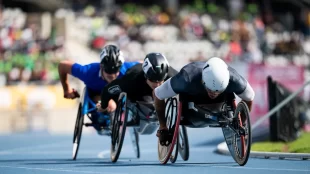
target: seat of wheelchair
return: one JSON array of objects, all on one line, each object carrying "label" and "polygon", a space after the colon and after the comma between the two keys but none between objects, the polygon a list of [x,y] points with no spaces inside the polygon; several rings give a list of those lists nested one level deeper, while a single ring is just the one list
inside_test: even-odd
[{"label": "seat of wheelchair", "polygon": [[85,123],[85,126],[92,126],[96,129],[98,130],[105,129],[109,129],[109,127],[110,126],[106,125],[106,122],[100,123],[98,120],[98,119],[99,114],[95,111],[93,111],[89,113],[90,115],[89,119],[91,120],[91,123]]},{"label": "seat of wheelchair", "polygon": [[191,115],[190,117],[184,116],[182,115],[180,122],[181,125],[184,125],[188,127],[198,127],[215,126],[219,126],[220,122],[224,121],[225,120],[222,116],[222,112],[220,108],[221,108],[219,103],[209,105],[198,105],[191,102],[190,101],[188,106],[189,112],[185,113],[185,115],[187,114]]},{"label": "seat of wheelchair", "polygon": [[127,126],[136,126],[140,125],[140,120],[155,121],[155,120],[157,121],[158,120],[156,115],[155,112],[154,102],[139,101],[135,101],[134,104],[135,105],[129,105],[128,109],[129,108],[135,114],[131,116],[133,117],[129,117],[129,121],[127,122]]},{"label": "seat of wheelchair", "polygon": [[136,101],[136,102],[139,106],[142,105],[147,107],[151,109],[155,109],[154,104],[154,102],[146,101],[148,102],[144,101]]}]

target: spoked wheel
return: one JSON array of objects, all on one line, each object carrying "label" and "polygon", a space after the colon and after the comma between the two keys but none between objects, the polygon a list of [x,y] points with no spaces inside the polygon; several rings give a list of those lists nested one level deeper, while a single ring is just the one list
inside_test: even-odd
[{"label": "spoked wheel", "polygon": [[172,140],[170,144],[166,146],[166,145],[161,146],[159,139],[158,140],[158,154],[159,160],[161,164],[166,164],[170,158],[170,156],[174,148],[175,144],[177,140],[178,135],[178,131],[180,122],[180,116],[177,114],[181,112],[177,110],[179,109],[178,104],[177,98],[173,97],[175,98],[171,98],[167,99],[166,103],[165,112],[166,125],[170,134],[172,135]]},{"label": "spoked wheel", "polygon": [[78,153],[81,137],[83,128],[84,120],[84,115],[82,115],[82,106],[80,102],[79,106],[76,120],[74,132],[73,139],[73,152],[72,156],[73,160],[77,160],[76,159]]},{"label": "spoked wheel", "polygon": [[116,110],[112,123],[111,145],[111,158],[112,162],[116,162],[118,160],[122,147],[126,131],[126,127],[127,119],[128,115],[126,111],[127,107],[127,97],[126,93],[121,93],[119,97]]},{"label": "spoked wheel", "polygon": [[249,110],[245,102],[241,101],[237,106],[235,111],[234,114],[234,120],[231,124],[235,131],[233,131],[233,129],[229,127],[222,128],[225,139],[229,150],[233,158],[240,166],[244,166],[247,162],[250,154],[252,137],[251,136],[251,130],[250,119]]},{"label": "spoked wheel", "polygon": [[189,145],[187,131],[185,126],[183,125],[182,124],[179,128],[179,134],[178,143],[178,147],[179,153],[183,160],[186,161],[189,159]]},{"label": "spoked wheel", "polygon": [[133,147],[135,153],[137,158],[140,158],[140,154],[139,139],[139,134],[135,128],[130,128],[129,130],[132,143]]}]

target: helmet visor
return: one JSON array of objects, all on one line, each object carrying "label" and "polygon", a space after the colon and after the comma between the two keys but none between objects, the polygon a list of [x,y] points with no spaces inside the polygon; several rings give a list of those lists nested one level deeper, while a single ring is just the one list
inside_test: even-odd
[{"label": "helmet visor", "polygon": [[164,81],[166,77],[166,75],[162,76],[151,75],[149,76],[145,74],[145,78],[152,82],[156,83]]},{"label": "helmet visor", "polygon": [[119,72],[120,71],[120,67],[103,67],[104,72],[106,72],[108,74],[115,74]]}]

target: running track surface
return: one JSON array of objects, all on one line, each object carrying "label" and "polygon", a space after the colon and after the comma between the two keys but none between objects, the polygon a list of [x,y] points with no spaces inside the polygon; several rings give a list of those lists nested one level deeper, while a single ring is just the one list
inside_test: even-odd
[{"label": "running track surface", "polygon": [[25,174],[77,174],[81,173],[90,174],[178,174],[186,174],[197,173],[202,174],[206,173],[231,174],[265,174],[269,173],[276,174],[288,173],[295,174],[310,174],[310,161],[294,160],[263,159],[261,158],[250,158],[246,166],[241,167],[234,162],[231,156],[219,155],[214,152],[218,143],[223,141],[222,133],[220,129],[216,128],[201,128],[197,129],[188,129],[190,145],[190,157],[188,161],[183,161],[179,155],[177,162],[173,164],[169,162],[165,165],[161,165],[158,160],[157,151],[157,140],[154,134],[140,136],[141,156],[139,160],[135,157],[130,139],[130,135],[127,132],[121,154],[117,163],[110,162],[110,138],[106,136],[100,136],[95,133],[85,134],[82,138],[79,153],[76,161],[71,160],[72,152],[72,135],[51,135],[47,133],[29,133],[6,135],[0,136],[0,174],[16,174],[20,173]]}]

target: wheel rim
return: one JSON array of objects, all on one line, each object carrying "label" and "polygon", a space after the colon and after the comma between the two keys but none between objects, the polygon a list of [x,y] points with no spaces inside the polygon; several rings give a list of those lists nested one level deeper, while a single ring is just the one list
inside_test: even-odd
[{"label": "wheel rim", "polygon": [[73,143],[75,143],[76,139],[79,126],[80,117],[79,116],[81,113],[81,106],[79,103],[79,106],[77,116],[74,130]]},{"label": "wheel rim", "polygon": [[141,157],[140,156],[139,143],[139,135],[135,128],[130,128],[129,130],[132,143],[133,147],[135,153],[137,158]]},{"label": "wheel rim", "polygon": [[187,161],[189,157],[189,150],[188,139],[187,132],[185,126],[181,125],[181,127],[179,127],[179,136],[178,141],[179,141],[178,145],[178,149],[181,156],[184,161]]},{"label": "wheel rim", "polygon": [[170,157],[170,161],[171,163],[175,163],[177,159],[178,155],[178,146],[179,142],[178,144],[179,140],[179,137],[178,137],[176,142],[174,144],[173,150]]},{"label": "wheel rim", "polygon": [[228,127],[224,127],[222,128],[224,137],[227,144],[227,146],[233,158],[238,164],[242,166],[246,164],[247,163],[250,152],[251,142],[251,129],[249,112],[247,107],[245,103],[244,102],[240,102],[237,107],[235,111],[234,116],[236,118],[238,118],[233,121],[233,126],[237,131],[242,129],[240,129],[240,127],[244,127],[245,133],[244,135],[240,135],[240,136]]},{"label": "wheel rim", "polygon": [[[178,137],[178,133],[180,118],[178,115],[179,114],[179,110],[177,100],[176,98],[169,98],[166,103],[166,107],[167,105],[168,107],[165,108],[166,124],[169,132],[173,133],[173,138],[171,143],[167,146],[161,146],[159,139],[158,140],[158,154],[159,160],[161,164],[166,164],[170,158],[170,156],[173,150],[175,143],[176,142]],[[166,114],[169,113],[171,114]]]},{"label": "wheel rim", "polygon": [[[236,148],[235,152],[238,158],[240,159],[241,165],[244,165],[246,163],[248,156],[250,152],[251,140],[251,133],[249,129],[250,129],[250,119],[249,115],[245,106],[245,104],[240,104],[241,109],[238,115],[238,126],[240,130],[243,129],[244,131],[244,135],[240,134],[239,138],[239,141],[237,141],[237,145],[235,145],[239,148]],[[243,162],[244,164],[242,164]]]},{"label": "wheel rim", "polygon": [[80,103],[79,107],[76,121],[74,133],[73,142],[72,156],[74,160],[76,159],[78,152],[81,138],[83,127],[84,120],[84,116],[82,114],[81,116],[82,110],[81,104]]},{"label": "wheel rim", "polygon": [[117,107],[113,121],[112,132],[111,137],[112,141],[111,146],[111,156],[112,162],[116,162],[117,161],[120,154],[124,138],[126,130],[126,126],[127,116],[126,109],[127,105],[126,102],[127,98],[126,94],[122,93],[120,96],[118,103],[119,104],[117,105],[121,107]]}]

